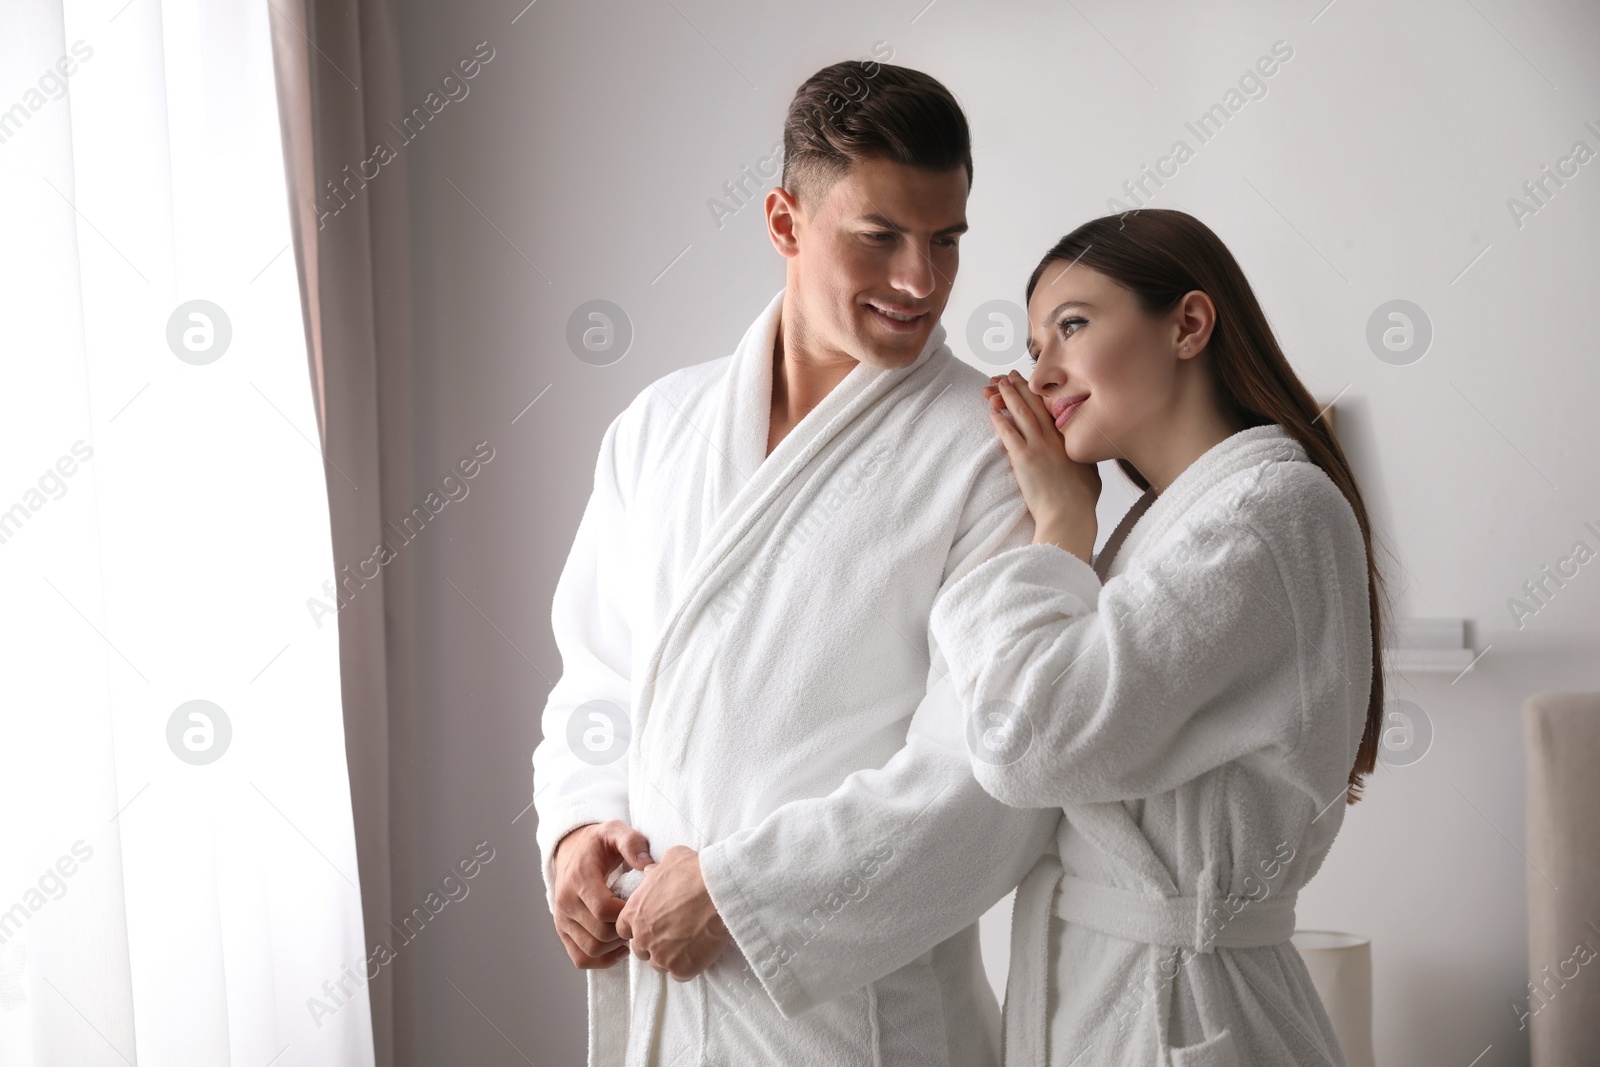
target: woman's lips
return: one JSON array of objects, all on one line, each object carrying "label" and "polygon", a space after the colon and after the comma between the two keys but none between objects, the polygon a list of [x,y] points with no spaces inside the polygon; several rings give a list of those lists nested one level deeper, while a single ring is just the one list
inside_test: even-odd
[{"label": "woman's lips", "polygon": [[1058,431],[1088,397],[1088,393],[1074,397],[1066,398],[1052,403],[1051,409]]}]

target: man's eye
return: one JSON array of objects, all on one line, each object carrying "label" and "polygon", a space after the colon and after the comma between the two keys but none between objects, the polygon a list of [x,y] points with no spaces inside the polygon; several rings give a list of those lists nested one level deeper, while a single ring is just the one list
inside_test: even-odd
[{"label": "man's eye", "polygon": [[894,234],[886,232],[870,232],[867,236],[875,242],[882,243],[881,239],[884,241],[891,240]]}]

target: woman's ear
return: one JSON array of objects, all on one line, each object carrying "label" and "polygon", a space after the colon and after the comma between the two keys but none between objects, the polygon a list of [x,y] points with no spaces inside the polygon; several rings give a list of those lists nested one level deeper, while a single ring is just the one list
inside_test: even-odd
[{"label": "woman's ear", "polygon": [[1216,321],[1215,304],[1203,290],[1193,290],[1182,297],[1176,310],[1177,319],[1176,354],[1180,359],[1187,359],[1198,355],[1208,343]]}]

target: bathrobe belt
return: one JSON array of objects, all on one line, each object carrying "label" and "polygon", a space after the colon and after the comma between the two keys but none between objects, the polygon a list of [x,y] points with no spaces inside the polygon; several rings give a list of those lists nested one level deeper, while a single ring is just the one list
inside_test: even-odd
[{"label": "bathrobe belt", "polygon": [[1045,854],[1018,887],[1014,905],[1012,951],[1007,981],[1003,1059],[1006,1067],[1042,1065],[1046,1062],[1049,992],[1050,915],[1112,937],[1206,954],[1217,948],[1256,948],[1287,942],[1294,931],[1296,894],[1271,888],[1261,899],[1218,895],[1164,897],[1108,886],[1066,874],[1056,854]]},{"label": "bathrobe belt", "polygon": [[1295,893],[1267,894],[1260,897],[1215,895],[1162,897],[1107,886],[1070,875],[1062,876],[1054,913],[1060,918],[1114,937],[1145,944],[1186,948],[1195,953],[1208,953],[1214,948],[1256,948],[1287,942],[1295,929]]},{"label": "bathrobe belt", "polygon": [[[661,1037],[662,1016],[667,978],[648,965],[637,961],[630,953],[619,965],[587,971],[589,1020],[588,1067],[646,1067],[655,1056]],[[613,871],[608,883],[614,895],[626,900],[644,880],[644,873],[630,868]],[[704,1009],[704,990],[700,990]]]}]

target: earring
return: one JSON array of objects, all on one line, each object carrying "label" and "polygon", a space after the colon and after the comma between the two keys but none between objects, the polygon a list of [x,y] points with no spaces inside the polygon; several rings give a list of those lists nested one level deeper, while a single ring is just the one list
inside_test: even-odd
[{"label": "earring", "polygon": [[1190,347],[1189,345],[1185,345],[1184,348],[1185,351],[1188,351]]}]

